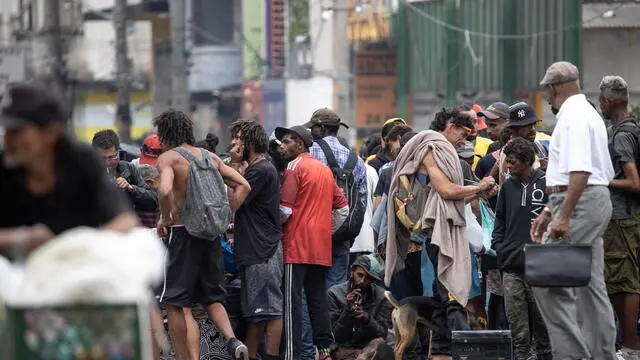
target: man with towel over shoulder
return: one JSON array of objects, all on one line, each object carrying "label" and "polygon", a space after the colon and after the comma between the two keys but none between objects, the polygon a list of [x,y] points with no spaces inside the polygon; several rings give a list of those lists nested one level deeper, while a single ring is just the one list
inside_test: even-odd
[{"label": "man with towel over shoulder", "polygon": [[[432,336],[432,359],[439,360],[451,359],[451,330],[469,330],[464,307],[467,303],[471,282],[471,266],[469,246],[465,231],[465,202],[479,196],[491,196],[495,191],[495,180],[491,177],[483,178],[479,184],[464,186],[462,168],[456,151],[457,147],[464,145],[467,137],[473,130],[473,123],[470,117],[453,109],[443,109],[436,114],[430,130],[423,131],[412,138],[403,148],[396,159],[389,193],[390,197],[399,195],[399,177],[405,175],[413,179],[411,183],[426,188],[428,195],[424,204],[409,204],[416,197],[406,198],[405,204],[411,205],[415,210],[416,205],[423,210],[411,231],[422,230],[428,255],[436,270],[435,299],[441,304],[440,308],[434,311],[432,321],[440,330]],[[406,226],[406,221],[401,222],[397,216],[398,202],[389,201],[388,210],[389,225],[385,269],[385,284],[389,286],[393,275],[403,268],[410,241],[408,238],[396,235],[399,226]]]}]

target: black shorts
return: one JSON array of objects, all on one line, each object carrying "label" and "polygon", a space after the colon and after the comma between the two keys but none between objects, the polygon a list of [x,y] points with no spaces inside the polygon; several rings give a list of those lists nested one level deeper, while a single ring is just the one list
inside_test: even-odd
[{"label": "black shorts", "polygon": [[169,235],[166,241],[167,249],[167,264],[164,276],[164,281],[159,292],[160,303],[188,308],[194,304],[201,304],[205,306],[218,302],[224,302],[226,296],[225,285],[225,276],[220,241],[219,237],[212,241],[194,237],[187,232],[184,226],[174,226],[169,228]]}]

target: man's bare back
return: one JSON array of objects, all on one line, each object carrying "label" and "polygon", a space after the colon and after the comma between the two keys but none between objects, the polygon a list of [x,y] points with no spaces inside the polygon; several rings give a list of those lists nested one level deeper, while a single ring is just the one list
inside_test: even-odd
[{"label": "man's bare back", "polygon": [[[170,215],[172,225],[182,225],[181,212],[183,208],[186,196],[190,162],[176,151],[169,150],[163,153],[158,159],[158,168],[161,176],[159,193],[160,212],[162,217]],[[229,199],[232,211],[235,211],[244,200],[250,189],[249,185],[243,177],[237,172],[224,164],[218,156],[209,152],[213,160],[216,167],[228,186],[232,189],[236,189],[236,193],[233,197]],[[182,144],[181,147],[187,150],[198,160],[202,160],[202,151],[209,151],[186,144]],[[170,201],[163,201],[168,194]],[[241,188],[238,194],[238,188]]]},{"label": "man's bare back", "polygon": [[[173,172],[173,179],[171,199],[172,199],[170,212],[174,224],[177,225],[182,224],[181,213],[186,197],[188,175],[189,165],[190,167],[189,161],[177,152],[175,151],[168,151],[159,156],[159,163],[162,161],[166,161],[167,165],[170,166]],[[186,149],[199,160],[202,159],[202,154],[199,148],[184,144],[185,145],[180,146]],[[163,169],[161,167],[161,178]]]}]

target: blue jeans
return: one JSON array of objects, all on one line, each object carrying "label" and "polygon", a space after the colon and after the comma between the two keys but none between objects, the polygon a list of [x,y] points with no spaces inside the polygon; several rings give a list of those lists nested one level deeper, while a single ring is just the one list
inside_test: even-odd
[{"label": "blue jeans", "polygon": [[303,333],[302,339],[303,349],[301,355],[301,360],[315,360],[316,351],[315,346],[313,340],[313,333],[311,325],[309,313],[307,305],[306,296],[303,291],[302,299],[303,309]]},{"label": "blue jeans", "polygon": [[[326,283],[327,289],[332,286],[346,282],[349,264],[349,258],[350,242],[345,242],[333,247],[332,266],[327,273],[326,278]],[[301,356],[301,360],[315,360],[315,346],[313,340],[313,332],[311,326],[309,314],[306,302],[306,296],[303,294],[303,311],[304,315],[303,320],[303,336],[302,340],[303,344],[303,350]]]},{"label": "blue jeans", "polygon": [[327,289],[334,285],[341,284],[347,281],[347,277],[349,264],[350,248],[350,242],[346,241],[340,244],[333,244],[332,259],[332,266],[327,273],[326,278],[326,283]]}]

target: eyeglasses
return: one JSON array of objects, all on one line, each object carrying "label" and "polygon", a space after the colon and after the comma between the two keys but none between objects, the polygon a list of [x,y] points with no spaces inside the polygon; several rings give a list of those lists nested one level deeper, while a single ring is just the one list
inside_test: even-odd
[{"label": "eyeglasses", "polygon": [[118,154],[113,154],[115,155],[106,156],[102,156],[103,161],[114,160],[118,160],[119,158]]}]

